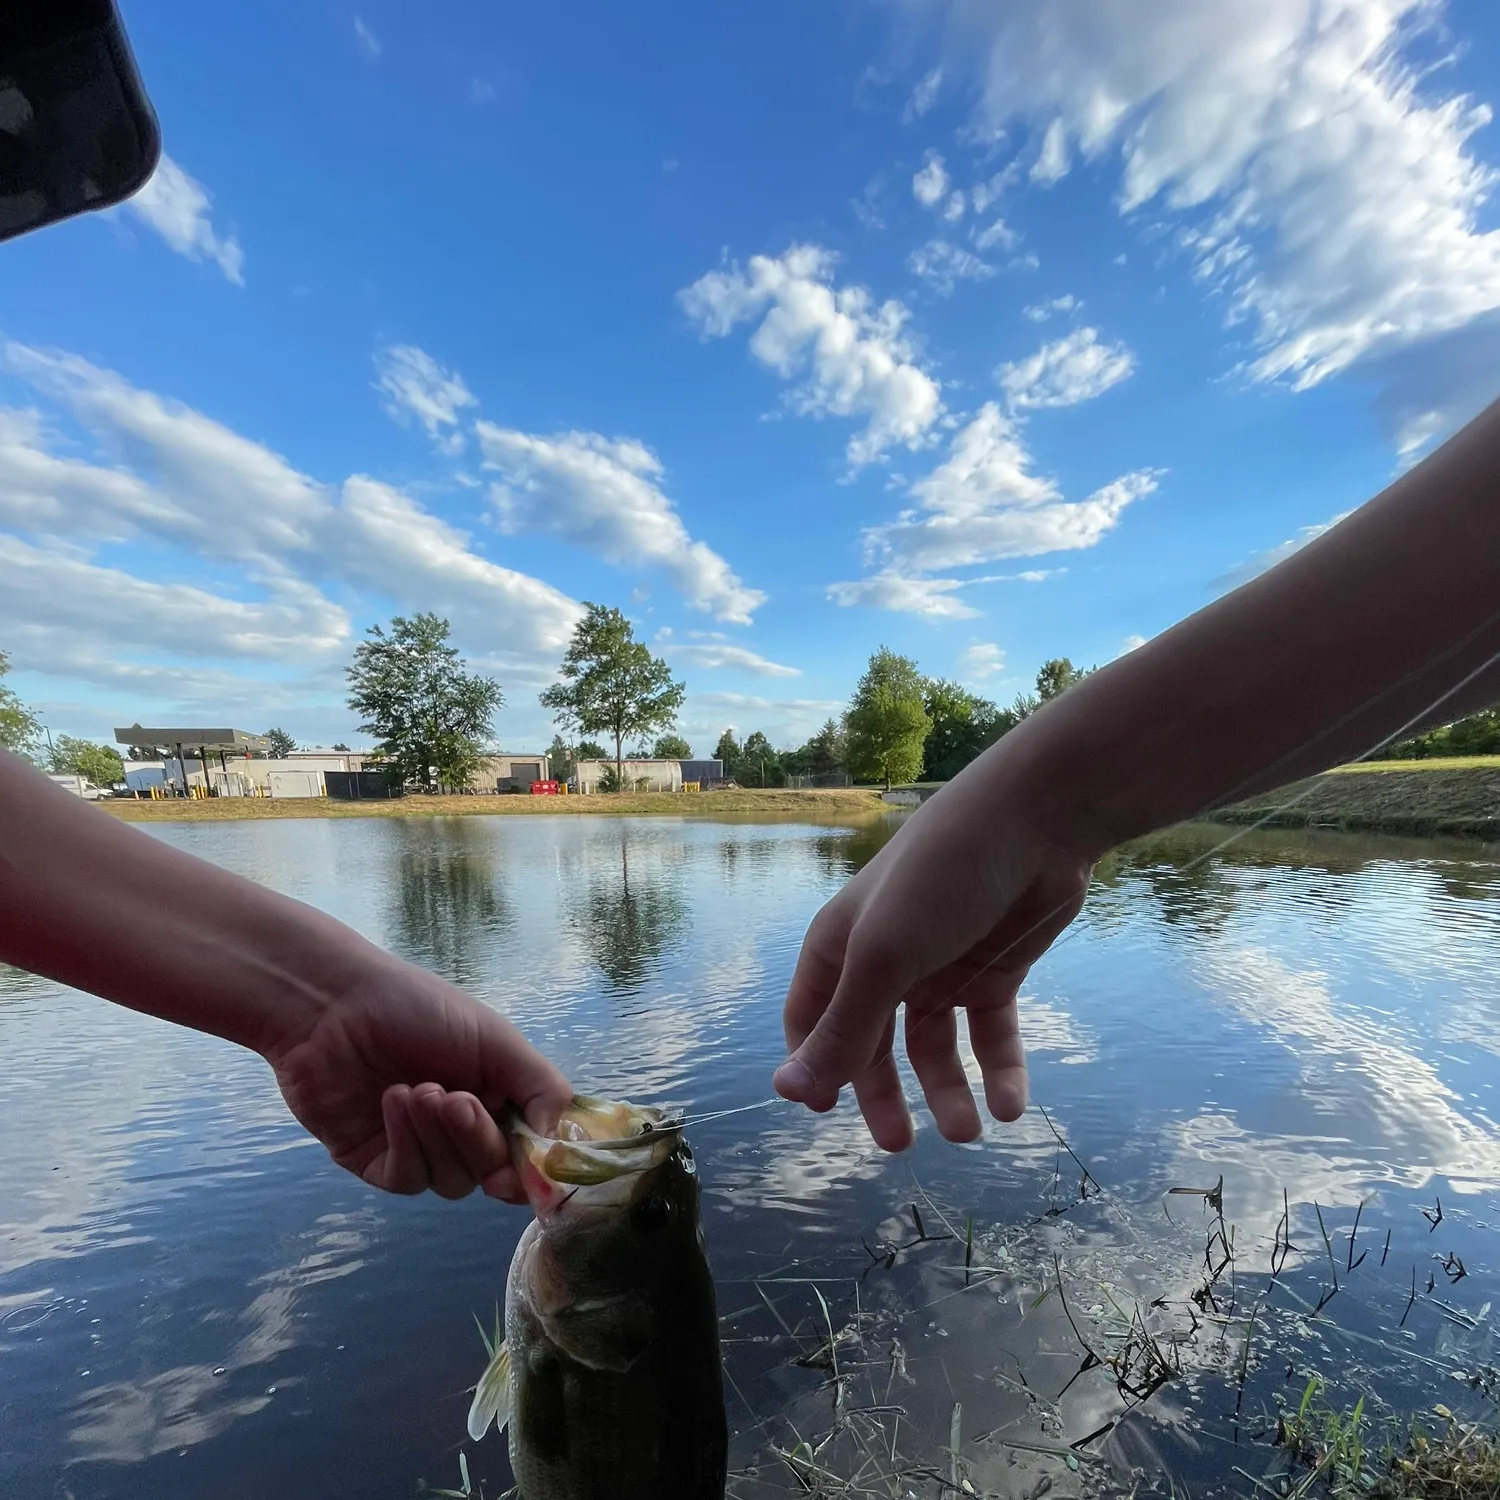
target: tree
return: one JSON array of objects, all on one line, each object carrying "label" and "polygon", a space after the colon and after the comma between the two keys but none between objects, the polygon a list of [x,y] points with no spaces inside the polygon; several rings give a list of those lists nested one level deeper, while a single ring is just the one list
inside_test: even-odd
[{"label": "tree", "polygon": [[913,780],[921,770],[923,747],[932,724],[924,705],[924,681],[914,662],[883,647],[871,656],[868,666],[857,687],[846,718],[847,757],[850,770],[859,779],[882,779],[888,791],[893,783]]},{"label": "tree", "polygon": [[269,753],[271,758],[282,759],[286,757],[298,747],[293,736],[282,728],[274,727],[265,731],[265,738],[269,741],[270,747]]},{"label": "tree", "polygon": [[123,761],[118,751],[112,746],[60,734],[50,753],[51,768],[54,773],[80,775],[97,787],[109,787],[125,779]]},{"label": "tree", "polygon": [[1094,669],[1079,670],[1074,668],[1070,660],[1066,657],[1047,660],[1038,671],[1035,681],[1037,694],[1042,703],[1050,701],[1068,688],[1087,677]]},{"label": "tree", "polygon": [[688,741],[677,733],[668,733],[657,738],[653,751],[654,757],[658,759],[676,759],[683,760],[692,758],[692,748]]},{"label": "tree", "polygon": [[809,772],[814,775],[827,775],[843,767],[846,755],[843,729],[830,717],[807,744]]},{"label": "tree", "polygon": [[477,767],[484,743],[492,737],[494,716],[504,702],[500,686],[488,677],[468,671],[456,648],[448,644],[449,622],[430,612],[409,618],[394,616],[388,633],[378,624],[369,628],[369,639],[357,645],[353,664],[345,670],[350,683],[349,707],[363,718],[359,729],[377,737],[376,754],[407,781],[429,782],[429,767],[436,767],[439,785],[464,786]]},{"label": "tree", "polygon": [[[38,749],[41,736],[41,725],[39,720],[14,691],[0,682],[0,747],[29,759]],[[9,657],[0,650],[0,680],[10,671]]]},{"label": "tree", "polygon": [[774,787],[784,785],[785,776],[780,757],[763,732],[755,731],[749,735],[740,750],[734,775],[739,784],[761,787]]},{"label": "tree", "polygon": [[740,757],[741,749],[734,737],[732,729],[726,728],[720,737],[714,749],[713,758],[720,760],[723,764],[725,777],[732,778]]},{"label": "tree", "polygon": [[336,742],[331,748],[336,752],[349,753],[351,746],[341,742]]},{"label": "tree", "polygon": [[969,692],[959,684],[949,680],[936,679],[927,681],[924,691],[924,702],[932,727],[924,747],[922,775],[925,780],[949,781],[1019,720],[1013,711],[998,709],[995,704]]},{"label": "tree", "polygon": [[623,742],[627,735],[648,735],[671,726],[686,694],[683,684],[672,681],[668,665],[634,639],[632,627],[621,611],[585,601],[585,616],[577,625],[561,667],[563,680],[539,694],[542,705],[553,710],[559,723],[586,733],[606,732],[614,738],[616,779],[623,782]]}]

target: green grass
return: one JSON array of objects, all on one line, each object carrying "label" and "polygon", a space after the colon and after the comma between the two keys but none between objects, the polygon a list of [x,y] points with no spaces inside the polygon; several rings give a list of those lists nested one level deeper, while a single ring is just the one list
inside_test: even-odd
[{"label": "green grass", "polygon": [[1470,770],[1479,769],[1500,771],[1500,755],[1479,756],[1435,757],[1417,760],[1408,759],[1360,762],[1333,768],[1328,774],[1355,774],[1371,772]]}]

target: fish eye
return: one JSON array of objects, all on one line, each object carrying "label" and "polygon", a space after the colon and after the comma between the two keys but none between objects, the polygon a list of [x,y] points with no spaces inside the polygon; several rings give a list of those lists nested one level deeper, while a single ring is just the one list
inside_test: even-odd
[{"label": "fish eye", "polygon": [[654,1233],[666,1228],[670,1223],[673,1215],[671,1202],[660,1194],[651,1194],[636,1205],[632,1216],[635,1227],[644,1233]]}]

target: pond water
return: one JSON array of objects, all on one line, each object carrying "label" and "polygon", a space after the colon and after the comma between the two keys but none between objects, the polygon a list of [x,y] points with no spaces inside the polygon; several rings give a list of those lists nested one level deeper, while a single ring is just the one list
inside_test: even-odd
[{"label": "pond water", "polygon": [[[1085,913],[1022,989],[1035,1104],[1021,1121],[960,1149],[920,1122],[917,1146],[898,1158],[874,1150],[851,1103],[822,1118],[782,1104],[705,1123],[694,1131],[730,1378],[731,1494],[1008,1495],[1275,1491],[1289,1455],[1272,1445],[1278,1401],[1296,1405],[1315,1374],[1331,1407],[1365,1397],[1374,1421],[1443,1403],[1478,1414],[1491,1399],[1500,1133],[1500,853],[1475,846],[1199,827],[1179,830],[1105,861]],[[377,1500],[459,1483],[459,1455],[491,1498],[510,1484],[502,1439],[465,1440],[468,1392],[485,1362],[473,1316],[490,1320],[526,1212],[475,1197],[458,1204],[381,1196],[334,1168],[288,1117],[264,1065],[234,1048],[11,971],[0,973],[0,1495],[81,1500]],[[764,1101],[781,1050],[780,1003],[807,920],[896,827],[558,817],[164,825],[151,834],[318,906],[506,1011],[588,1091],[704,1112]]]}]

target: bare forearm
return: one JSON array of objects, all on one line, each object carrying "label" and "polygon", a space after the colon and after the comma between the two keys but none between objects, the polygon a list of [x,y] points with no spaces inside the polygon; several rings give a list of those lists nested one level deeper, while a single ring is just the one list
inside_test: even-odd
[{"label": "bare forearm", "polygon": [[1386,737],[1454,719],[1500,698],[1500,543],[1500,403],[1496,403],[1442,448],[1359,511],[1290,559],[1069,690],[995,748],[993,768],[973,770],[1005,781],[1022,764],[1031,782],[1085,808],[1091,843],[1109,845],[1242,796],[1279,786],[1365,753]]},{"label": "bare forearm", "polygon": [[330,917],[183,853],[70,796],[15,758],[0,752],[0,959],[137,1010],[225,1037],[266,1054],[311,1024],[328,1000],[342,991],[357,970],[383,958],[382,952]]}]

